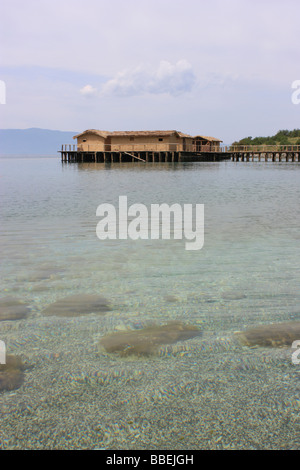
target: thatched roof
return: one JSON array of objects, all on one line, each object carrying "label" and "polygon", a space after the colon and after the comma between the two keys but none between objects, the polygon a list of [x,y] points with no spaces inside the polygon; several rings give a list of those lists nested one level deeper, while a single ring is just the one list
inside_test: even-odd
[{"label": "thatched roof", "polygon": [[198,135],[193,137],[195,138],[194,139],[200,138],[211,142],[223,142],[222,140],[212,137],[208,136]]},{"label": "thatched roof", "polygon": [[180,132],[178,132],[178,135],[181,137],[185,138],[189,138],[193,139],[193,135],[192,137],[191,135]]},{"label": "thatched roof", "polygon": [[175,130],[155,130],[151,131],[116,131],[112,132],[108,135],[118,137],[130,136],[143,137],[150,136],[165,137],[173,135],[180,136],[179,132]]},{"label": "thatched roof", "polygon": [[204,139],[211,142],[222,142],[222,140],[213,137],[197,135],[198,136],[193,136],[174,130],[163,130],[141,131],[114,131],[112,132],[93,129],[88,129],[81,133],[74,136],[73,139],[76,139],[82,136],[89,134],[95,134],[105,139],[110,136],[113,137],[124,137],[128,136],[135,137],[145,137],[149,136],[160,137],[166,137],[174,135],[177,137],[195,139],[199,138]]},{"label": "thatched roof", "polygon": [[112,133],[109,133],[111,132],[97,130],[95,129],[88,129],[81,133],[74,136],[73,135],[73,139],[76,139],[84,135],[91,134],[95,134],[101,137],[105,138]]},{"label": "thatched roof", "polygon": [[98,130],[94,129],[88,129],[81,133],[74,136],[73,138],[75,139],[84,135],[91,134],[95,134],[101,137],[105,138],[109,136],[119,137],[130,136],[134,136],[138,137],[149,136],[165,137],[175,135],[178,137],[184,137],[193,138],[189,135],[175,130],[163,130],[141,131],[115,131],[111,132]]}]

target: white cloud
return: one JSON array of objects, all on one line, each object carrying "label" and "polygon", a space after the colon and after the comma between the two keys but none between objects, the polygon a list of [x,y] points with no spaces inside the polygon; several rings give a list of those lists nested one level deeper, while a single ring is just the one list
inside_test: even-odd
[{"label": "white cloud", "polygon": [[162,60],[156,69],[147,64],[141,64],[131,70],[127,69],[117,73],[114,77],[106,82],[102,88],[102,94],[106,95],[125,96],[130,96],[139,95],[147,93],[154,94],[169,94],[174,96],[191,91],[196,80],[191,64],[185,60],[180,60],[176,63],[172,65],[169,61]]},{"label": "white cloud", "polygon": [[[207,2],[196,0],[165,0],[161,1],[145,0],[47,0],[40,2],[33,0],[4,0],[1,4],[0,29],[1,80],[7,84],[7,105],[1,107],[1,127],[44,127],[74,130],[94,127],[108,129],[167,128],[180,129],[188,133],[200,133],[217,136],[228,142],[247,135],[269,135],[281,128],[296,128],[299,122],[299,107],[291,103],[291,83],[300,77],[298,63],[300,35],[299,20],[300,3],[296,0],[271,1],[211,0]],[[81,34],[72,34],[79,29]]]},{"label": "white cloud", "polygon": [[93,96],[97,93],[97,89],[88,84],[89,85],[86,85],[82,88],[80,89],[80,93],[83,95],[88,97]]}]

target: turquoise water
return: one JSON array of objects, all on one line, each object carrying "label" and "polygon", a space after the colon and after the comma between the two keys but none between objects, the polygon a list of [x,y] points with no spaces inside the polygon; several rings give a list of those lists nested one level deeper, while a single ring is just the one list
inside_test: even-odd
[{"label": "turquoise water", "polygon": [[[0,339],[5,341],[10,354],[20,354],[33,366],[25,375],[24,385],[14,391],[0,393],[0,405],[5,417],[1,447],[6,448],[197,449],[233,448],[299,448],[299,365],[291,364],[291,349],[244,348],[235,343],[234,332],[260,323],[300,319],[300,166],[296,163],[236,163],[232,162],[169,164],[63,164],[56,158],[0,159],[1,248],[1,296],[12,296],[27,302],[32,310],[27,319],[0,323]],[[118,206],[119,195],[127,195],[129,204],[142,203],[148,207],[153,203],[205,204],[205,246],[200,251],[185,251],[185,240],[99,240],[96,235],[97,206],[105,202]],[[99,338],[112,331],[164,323],[175,319],[203,329],[203,336],[161,350],[159,355],[148,358],[121,358],[98,351]],[[94,314],[73,318],[43,317],[41,312],[54,301],[74,294],[99,294],[110,301],[113,309],[102,317]]]}]

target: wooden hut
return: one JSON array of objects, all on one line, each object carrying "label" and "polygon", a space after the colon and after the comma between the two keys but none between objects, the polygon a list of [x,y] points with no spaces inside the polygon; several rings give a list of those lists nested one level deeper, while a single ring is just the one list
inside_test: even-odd
[{"label": "wooden hut", "polygon": [[195,152],[218,152],[220,148],[220,143],[223,141],[221,140],[213,137],[199,135],[195,136],[194,135],[193,145],[194,143]]},{"label": "wooden hut", "polygon": [[84,152],[105,151],[106,139],[110,132],[96,130],[94,129],[90,129],[74,136],[73,139],[77,139],[77,151]]},{"label": "wooden hut", "polygon": [[119,131],[109,132],[90,129],[72,137],[77,140],[77,150],[85,152],[102,151],[110,152],[149,151],[154,151],[158,152],[165,151],[193,151],[193,137],[189,135],[175,130],[167,131]]},{"label": "wooden hut", "polygon": [[[186,150],[193,145],[193,137],[174,130],[170,131],[137,131],[117,132],[113,132],[110,134],[111,142],[111,151],[154,151],[158,152],[167,151],[182,151]],[[191,147],[189,151],[193,151]]]},{"label": "wooden hut", "polygon": [[111,132],[93,129],[92,128],[72,137],[77,140],[77,151],[80,152],[165,152],[219,152],[221,140],[213,137],[203,136],[199,135],[193,136],[174,130],[140,131],[115,131]]}]

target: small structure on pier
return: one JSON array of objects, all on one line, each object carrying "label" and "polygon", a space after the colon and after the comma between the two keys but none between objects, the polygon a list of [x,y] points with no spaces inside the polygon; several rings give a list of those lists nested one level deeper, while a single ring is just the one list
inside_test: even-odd
[{"label": "small structure on pier", "polygon": [[222,140],[212,137],[198,135],[194,137],[193,142],[195,149],[196,152],[209,152],[213,151],[214,152],[219,151]]}]

